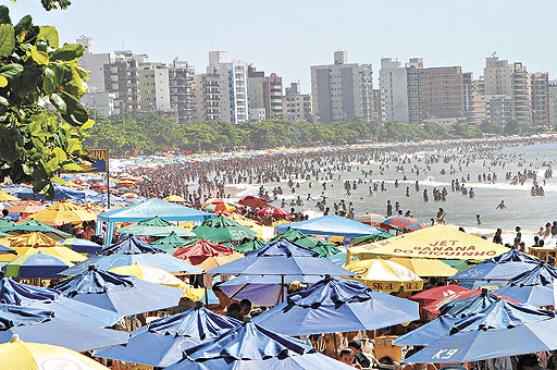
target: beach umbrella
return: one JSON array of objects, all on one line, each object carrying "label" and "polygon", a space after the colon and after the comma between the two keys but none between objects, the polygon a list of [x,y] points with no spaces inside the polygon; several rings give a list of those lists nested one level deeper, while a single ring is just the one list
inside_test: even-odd
[{"label": "beach umbrella", "polygon": [[413,258],[399,258],[395,257],[388,260],[396,263],[406,267],[421,277],[449,277],[453,275],[459,271],[452,267],[447,264],[442,260],[431,259]]},{"label": "beach umbrella", "polygon": [[192,232],[180,227],[174,225],[158,217],[139,222],[137,224],[123,228],[118,231],[122,234],[125,234],[142,236],[161,237],[167,236],[173,233],[181,237],[191,237],[195,235]]},{"label": "beach umbrella", "polygon": [[0,246],[0,254],[10,254],[17,255],[17,253],[14,249],[1,245]]},{"label": "beach umbrella", "polygon": [[243,226],[236,222],[222,216],[217,216],[217,217],[206,220],[200,225],[194,228],[193,231],[200,239],[218,243],[229,242],[236,242],[248,239],[256,239],[256,233],[247,227]]},{"label": "beach umbrella", "polygon": [[319,276],[287,276],[282,279],[280,276],[272,275],[257,276],[247,275],[242,275],[217,285],[229,298],[236,300],[248,299],[256,306],[270,307],[280,303],[283,298],[287,296],[287,287],[283,285],[289,285],[293,283],[313,284],[323,279]]},{"label": "beach umbrella", "polygon": [[62,275],[69,276],[76,275],[87,271],[88,267],[94,265],[101,270],[109,270],[113,268],[137,264],[161,269],[168,272],[173,273],[200,274],[203,272],[200,268],[194,266],[182,260],[176,258],[165,253],[137,253],[135,254],[114,254],[107,256],[94,256],[81,263],[70,268],[64,271]]},{"label": "beach umbrella", "polygon": [[314,250],[319,253],[320,257],[328,257],[339,253],[341,251],[333,244],[328,242],[324,242],[316,238],[309,236],[298,231],[293,229],[289,229],[289,230],[282,234],[278,235],[270,241],[276,241],[282,239],[288,240],[290,242],[309,249]]},{"label": "beach umbrella", "polygon": [[38,201],[28,200],[22,200],[20,201],[12,202],[8,210],[11,213],[26,215],[33,214],[42,210],[46,208],[47,205],[42,203]]},{"label": "beach umbrella", "polygon": [[49,311],[54,312],[55,316],[71,322],[78,322],[91,327],[102,327],[111,326],[120,319],[114,312],[106,310],[68,298],[54,290],[20,283],[10,278],[2,278],[0,281],[0,303]]},{"label": "beach umbrella", "polygon": [[447,313],[436,319],[398,338],[395,342],[396,345],[416,345],[424,346],[429,345],[436,341],[440,338],[446,336],[453,335],[460,332],[499,329],[514,327],[521,325],[525,323],[549,319],[555,316],[554,312],[540,310],[532,306],[521,305],[510,303],[500,298],[491,301],[485,306],[474,306],[472,311],[469,309],[464,312],[454,314]]},{"label": "beach umbrella", "polygon": [[219,315],[197,304],[197,306],[179,314],[156,320],[132,333],[127,344],[113,346],[95,352],[94,356],[98,357],[158,367],[167,367],[182,359],[184,350],[196,346],[202,342],[218,336],[240,325],[239,321],[229,317]]},{"label": "beach umbrella", "polygon": [[553,267],[545,263],[541,263],[530,271],[527,271],[510,280],[508,284],[504,287],[495,291],[495,293],[508,297],[522,303],[540,307],[551,306],[556,306],[555,301],[554,282],[557,277],[557,270]]},{"label": "beach umbrella", "polygon": [[385,219],[381,224],[381,226],[392,229],[400,230],[401,231],[410,232],[418,230],[424,227],[422,224],[418,223],[417,219],[411,217],[397,216],[392,216]]},{"label": "beach umbrella", "polygon": [[248,207],[255,208],[264,208],[268,206],[268,201],[265,199],[261,197],[253,196],[249,195],[251,196],[245,196],[241,198],[238,202],[240,204]]},{"label": "beach umbrella", "polygon": [[298,336],[317,334],[350,332],[380,329],[419,319],[419,307],[417,303],[401,298],[378,292],[374,292],[366,286],[356,281],[348,281],[326,278],[305,289],[287,296],[286,301],[267,311],[255,318],[254,322],[270,330],[289,335]]},{"label": "beach umbrella", "polygon": [[7,231],[5,230],[12,228],[15,224],[16,226],[15,222],[2,218],[0,220],[0,231],[5,232]]},{"label": "beach umbrella", "polygon": [[514,356],[533,353],[553,351],[557,349],[557,337],[555,333],[557,329],[557,318],[527,323],[509,328],[494,330],[481,330],[458,333],[450,336],[446,336],[431,344],[406,359],[404,363],[423,363],[452,364],[485,360],[495,358]]},{"label": "beach umbrella", "polygon": [[476,297],[482,294],[482,289],[475,289],[471,290],[467,289],[465,290],[457,291],[452,294],[442,297],[435,301],[426,303],[422,308],[426,312],[433,316],[439,315],[441,308],[449,303],[453,301],[457,301],[467,299],[472,297]]},{"label": "beach umbrella", "polygon": [[257,216],[262,218],[267,217],[272,217],[276,219],[286,219],[290,217],[290,213],[281,208],[269,207],[261,209],[257,212]]},{"label": "beach umbrella", "polygon": [[66,233],[56,228],[42,223],[35,220],[28,220],[18,223],[13,223],[12,225],[5,227],[0,226],[0,230],[9,233],[32,233],[36,232],[44,234],[52,238],[61,238],[63,239],[71,237],[71,234]]},{"label": "beach umbrella", "polygon": [[278,225],[276,228],[278,233],[283,233],[290,229],[297,230],[305,234],[315,235],[336,236],[351,238],[366,235],[374,235],[383,234],[383,232],[378,229],[351,219],[334,215],[329,215],[298,222]]},{"label": "beach umbrella", "polygon": [[294,275],[298,276],[303,275],[312,275],[351,276],[350,272],[336,265],[324,258],[320,258],[318,253],[298,246],[285,240],[280,240],[269,244],[261,249],[251,253],[243,258],[209,271],[210,274],[260,275],[276,275],[283,276]]},{"label": "beach umbrella", "polygon": [[29,233],[16,236],[9,237],[10,245],[13,248],[24,248],[51,247],[55,247],[57,243],[56,240],[42,233],[38,232],[33,232]]},{"label": "beach umbrella", "polygon": [[381,231],[373,235],[366,235],[354,238],[351,241],[351,246],[356,246],[364,244],[372,243],[383,240],[393,237],[393,235],[387,232],[381,232]]},{"label": "beach umbrella", "polygon": [[175,276],[163,270],[156,268],[134,264],[135,265],[117,267],[109,270],[111,272],[120,275],[131,276],[140,280],[148,282],[180,289],[183,294],[182,296],[193,301],[198,301],[202,299],[206,290],[202,288],[195,288],[181,280]]},{"label": "beach umbrella", "polygon": [[172,253],[176,248],[189,245],[194,243],[199,239],[185,239],[177,235],[176,233],[172,232],[167,236],[157,240],[157,241],[151,243],[150,245],[158,249],[163,250],[168,253]]},{"label": "beach umbrella", "polygon": [[96,255],[102,250],[102,246],[92,241],[84,239],[74,238],[69,238],[62,241],[61,245],[69,248],[76,252],[81,253],[85,253],[91,255]]},{"label": "beach umbrella", "polygon": [[93,329],[78,322],[71,322],[57,317],[53,311],[5,304],[0,304],[0,343],[8,343],[13,336],[17,336],[25,341],[60,346],[80,352],[88,351],[113,345],[122,344],[128,342],[128,333],[120,331],[98,328]]},{"label": "beach umbrella", "polygon": [[0,344],[0,365],[2,369],[11,370],[11,369],[30,370],[64,369],[95,370],[110,370],[99,363],[85,356],[78,353],[62,347],[21,341],[16,335],[9,343]]},{"label": "beach umbrella", "polygon": [[512,249],[498,256],[484,261],[476,265],[453,276],[451,280],[464,281],[484,280],[488,281],[509,280],[518,275],[531,270],[541,261],[515,249]]},{"label": "beach umbrella", "polygon": [[62,258],[47,254],[40,250],[34,248],[28,250],[20,255],[14,260],[6,264],[3,268],[6,277],[14,277],[26,279],[41,278],[45,278],[46,279],[59,277],[60,273],[73,265],[73,263]]},{"label": "beach umbrella", "polygon": [[230,213],[235,211],[236,207],[232,204],[228,203],[221,199],[209,199],[203,204],[202,209],[206,210],[207,211],[219,214],[222,213]]},{"label": "beach umbrella", "polygon": [[73,223],[81,223],[85,221],[91,221],[96,220],[97,214],[86,208],[69,202],[56,202],[45,209],[31,215],[30,218],[46,224],[59,226],[64,224]]},{"label": "beach umbrella", "polygon": [[68,297],[106,310],[115,312],[121,317],[159,310],[177,306],[181,297],[180,290],[168,287],[163,287],[157,284],[148,283],[137,279],[99,270],[92,266],[87,271],[56,284],[53,288],[61,292]]},{"label": "beach umbrella", "polygon": [[260,249],[266,245],[264,242],[259,239],[250,239],[252,240],[247,240],[240,244],[236,246],[233,246],[233,248],[236,252],[244,254],[255,251]]},{"label": "beach umbrella", "polygon": [[117,255],[130,255],[142,253],[166,253],[162,250],[152,246],[136,237],[132,235],[125,235],[116,243],[102,249],[100,254],[104,256]]},{"label": "beach umbrella", "polygon": [[193,265],[198,265],[210,257],[225,256],[229,256],[235,253],[233,249],[222,245],[203,240],[201,240],[190,246],[180,248],[175,251],[173,255],[178,258],[189,261]]},{"label": "beach umbrella", "polygon": [[64,246],[60,246],[48,247],[15,247],[16,252],[18,257],[25,255],[29,255],[30,251],[41,252],[41,253],[59,258],[65,261],[74,263],[86,261],[87,257],[84,255],[74,251],[69,248]]},{"label": "beach umbrella", "polygon": [[360,261],[352,261],[346,265],[346,269],[354,273],[356,279],[364,283],[374,289],[385,292],[395,292],[404,291],[409,292],[422,290],[423,286],[423,281],[416,273],[405,267],[399,264],[389,260],[377,259],[371,259]]},{"label": "beach umbrella", "polygon": [[232,253],[231,255],[227,255],[213,256],[207,258],[202,262],[195,266],[200,268],[204,271],[211,270],[237,260],[243,258],[243,255],[238,253]]},{"label": "beach umbrella", "polygon": [[410,300],[416,301],[424,305],[429,304],[454,295],[461,292],[467,292],[471,290],[456,284],[449,284],[447,285],[439,286],[428,289],[420,292],[409,297]]},{"label": "beach umbrella", "polygon": [[329,357],[316,352],[312,347],[305,342],[270,331],[253,322],[249,322],[185,351],[185,358],[166,369],[171,370],[200,369],[230,370],[234,369],[303,370],[313,370],[334,369],[343,370],[353,369],[352,367],[339,362]]},{"label": "beach umbrella", "polygon": [[170,195],[166,197],[163,199],[169,202],[180,203],[185,203],[186,201],[186,199],[180,196],[176,195]]}]

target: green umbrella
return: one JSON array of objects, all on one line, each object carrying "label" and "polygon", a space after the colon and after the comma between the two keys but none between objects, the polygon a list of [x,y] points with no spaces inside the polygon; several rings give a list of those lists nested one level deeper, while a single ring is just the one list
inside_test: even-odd
[{"label": "green umbrella", "polygon": [[15,223],[11,221],[4,219],[0,219],[0,231],[4,232],[11,228],[15,226]]},{"label": "green umbrella", "polygon": [[14,232],[18,233],[19,232],[23,233],[34,232],[38,232],[46,234],[53,234],[58,237],[65,239],[73,236],[58,229],[48,225],[42,223],[35,220],[29,220],[22,223],[12,223],[12,225],[6,228],[2,228],[3,224],[0,224],[0,231],[8,233]]},{"label": "green umbrella", "polygon": [[460,272],[465,270],[469,268],[470,266],[467,261],[461,260],[443,260],[443,262],[451,267],[452,267]]},{"label": "green umbrella", "polygon": [[[171,234],[150,244],[159,249],[161,249],[168,253],[173,253],[175,248],[184,246],[188,245],[192,243],[191,239],[185,239],[177,235],[176,233],[172,232]],[[193,240],[198,240],[194,238]]]},{"label": "green umbrella", "polygon": [[258,239],[251,239],[253,240],[248,240],[244,242],[237,246],[233,247],[236,252],[244,254],[250,252],[257,250],[265,246],[265,243]]},{"label": "green umbrella", "polygon": [[358,237],[352,239],[351,244],[353,246],[370,243],[376,242],[378,241],[387,239],[392,237],[393,235],[387,232],[380,232],[382,233],[371,235],[366,235]]},{"label": "green umbrella", "polygon": [[138,223],[137,224],[120,229],[120,234],[126,234],[140,236],[163,237],[170,235],[171,233],[175,233],[177,236],[184,237],[190,237],[195,235],[189,231],[174,225],[158,217],[155,217]]},{"label": "green umbrella", "polygon": [[249,228],[222,216],[220,216],[207,220],[192,230],[200,239],[218,243],[237,242],[248,239],[248,240],[256,238],[256,233]]},{"label": "green umbrella", "polygon": [[327,257],[335,255],[339,253],[339,249],[333,244],[329,242],[322,241],[313,237],[304,234],[296,230],[290,229],[284,233],[277,236],[270,241],[273,242],[282,239],[288,240],[288,241],[305,248],[313,250],[319,253],[321,257]]}]

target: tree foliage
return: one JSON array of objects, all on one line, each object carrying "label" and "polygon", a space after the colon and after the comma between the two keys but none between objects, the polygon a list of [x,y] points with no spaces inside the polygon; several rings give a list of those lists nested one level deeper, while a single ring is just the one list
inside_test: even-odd
[{"label": "tree foliage", "polygon": [[[57,172],[68,169],[75,169],[76,161],[84,154],[81,145],[83,134],[95,123],[89,119],[88,113],[80,102],[80,97],[87,92],[86,80],[89,74],[79,66],[78,62],[84,51],[83,46],[76,44],[68,44],[60,45],[60,37],[55,27],[34,25],[31,16],[27,15],[16,23],[12,23],[8,8],[0,5],[0,181],[9,176],[14,182],[32,182],[35,191],[52,191],[51,181]],[[69,0],[42,0],[43,5],[47,10],[68,7]]]},{"label": "tree foliage", "polygon": [[213,151],[230,150],[235,148],[262,149],[284,147],[295,147],[325,145],[342,145],[373,141],[384,142],[419,141],[429,139],[446,139],[458,137],[467,138],[482,136],[479,129],[465,124],[461,124],[450,127],[434,124],[422,124],[388,123],[384,124],[357,122],[319,123],[295,122],[281,122],[269,121],[239,125],[213,122],[199,122],[187,124],[177,124],[154,115],[148,115],[136,119],[116,120],[99,120],[91,131],[87,144],[92,147],[109,148],[114,155],[141,154],[154,154],[172,150],[181,151]]}]

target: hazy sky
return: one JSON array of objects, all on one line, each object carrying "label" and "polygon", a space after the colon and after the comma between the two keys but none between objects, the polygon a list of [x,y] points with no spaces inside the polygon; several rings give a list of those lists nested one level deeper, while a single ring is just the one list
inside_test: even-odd
[{"label": "hazy sky", "polygon": [[40,0],[17,0],[15,6],[11,1],[1,0],[12,8],[15,18],[30,13],[38,24],[51,24],[59,27],[63,39],[70,41],[81,35],[93,37],[95,52],[107,51],[125,48],[138,53],[147,53],[152,61],[170,62],[175,56],[193,63],[197,71],[203,71],[207,63],[207,53],[209,49],[227,50],[232,57],[254,64],[260,69],[281,74],[287,82],[300,80],[304,91],[309,91],[309,66],[313,64],[326,64],[331,61],[333,50],[348,49],[350,61],[373,64],[375,76],[378,75],[380,58],[386,56],[397,57],[402,60],[415,56],[423,57],[426,66],[461,65],[477,77],[482,70],[485,56],[496,51],[499,56],[515,61],[524,61],[531,72],[548,71],[552,78],[557,78],[557,1],[551,0],[299,0],[214,0],[210,1],[186,0],[75,0],[68,11],[45,13],[40,6]]}]

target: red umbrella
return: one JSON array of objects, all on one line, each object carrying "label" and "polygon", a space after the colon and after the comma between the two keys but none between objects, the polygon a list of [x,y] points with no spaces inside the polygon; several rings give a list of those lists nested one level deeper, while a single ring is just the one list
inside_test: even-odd
[{"label": "red umbrella", "polygon": [[463,288],[465,289],[448,296],[440,297],[440,299],[433,301],[431,301],[422,307],[425,312],[434,317],[439,316],[439,311],[444,305],[456,300],[461,300],[476,296],[478,296],[482,293],[482,289],[476,289],[472,290]]},{"label": "red umbrella", "polygon": [[403,231],[415,231],[424,227],[418,223],[417,219],[409,217],[397,216],[391,216],[383,221],[381,225],[382,226]]},{"label": "red umbrella", "polygon": [[409,297],[409,299],[416,301],[423,305],[427,305],[432,303],[436,301],[439,301],[452,296],[458,293],[471,291],[468,289],[455,284],[451,284],[449,285],[441,286],[428,289]]},{"label": "red umbrella", "polygon": [[233,255],[233,249],[220,244],[217,244],[202,240],[190,246],[177,249],[174,253],[174,256],[180,259],[187,260],[193,265],[197,265],[200,264],[210,257]]},{"label": "red umbrella", "polygon": [[246,196],[242,198],[241,198],[238,203],[252,208],[263,208],[268,207],[268,203],[266,199],[260,197],[254,196]]},{"label": "red umbrella", "polygon": [[270,208],[264,208],[258,211],[257,215],[260,217],[269,217],[271,216],[276,219],[285,219],[289,217],[290,215],[288,212],[283,209],[279,208],[274,208],[268,207]]}]

